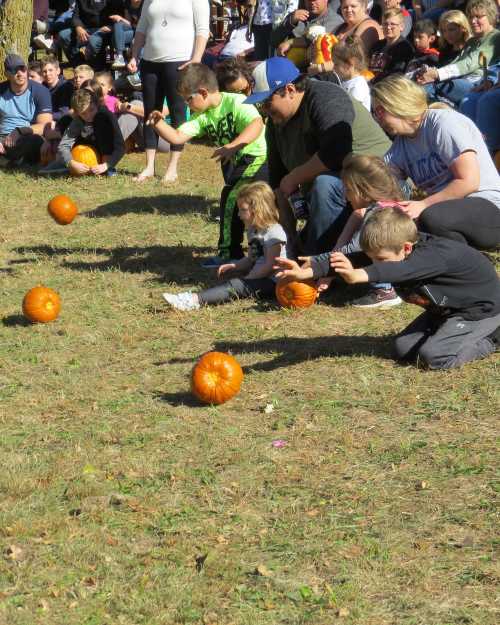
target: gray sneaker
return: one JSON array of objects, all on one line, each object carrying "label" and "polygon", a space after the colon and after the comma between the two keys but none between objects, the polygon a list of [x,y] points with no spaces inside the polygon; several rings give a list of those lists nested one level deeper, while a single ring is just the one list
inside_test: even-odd
[{"label": "gray sneaker", "polygon": [[196,295],[189,291],[187,292],[182,292],[178,294],[167,293],[163,293],[162,295],[166,302],[172,307],[178,310],[185,311],[198,310],[200,306],[198,299]]},{"label": "gray sneaker", "polygon": [[68,168],[62,163],[60,161],[54,160],[44,167],[38,170],[38,175],[57,175],[68,174]]}]

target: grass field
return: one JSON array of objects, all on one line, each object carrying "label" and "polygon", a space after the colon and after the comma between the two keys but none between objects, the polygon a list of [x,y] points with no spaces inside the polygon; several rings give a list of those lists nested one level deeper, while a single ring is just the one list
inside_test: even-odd
[{"label": "grass field", "polygon": [[[221,179],[204,146],[189,146],[182,163],[180,184],[165,190],[156,182],[137,187],[129,174],[140,169],[142,155],[127,156],[121,175],[109,180],[38,180],[26,174],[0,173],[1,204],[0,477],[0,625],[332,625],[492,625],[499,622],[498,583],[498,475],[499,355],[452,372],[428,372],[398,365],[391,360],[391,336],[419,312],[408,304],[383,313],[338,306],[342,293],[302,313],[247,301],[185,314],[167,310],[160,297],[162,290],[178,290],[213,283],[213,274],[199,268],[199,258],[212,253],[217,239],[216,208]],[[200,406],[189,394],[189,372],[197,357],[213,348],[232,352],[246,370],[242,390],[235,399],[219,407]],[[64,306],[57,322],[30,326],[20,316],[23,293],[40,282],[58,291]],[[57,226],[46,213],[47,199],[59,192],[72,194],[82,214],[70,227]],[[281,449],[271,446],[276,438],[287,442]]]}]

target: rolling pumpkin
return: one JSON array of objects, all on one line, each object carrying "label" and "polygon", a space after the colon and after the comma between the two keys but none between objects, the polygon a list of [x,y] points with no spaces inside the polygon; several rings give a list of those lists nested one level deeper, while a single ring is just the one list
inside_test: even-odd
[{"label": "rolling pumpkin", "polygon": [[23,313],[26,318],[33,322],[42,323],[46,323],[52,321],[58,317],[61,307],[61,301],[59,295],[51,289],[43,286],[36,286],[26,293],[23,300],[22,307]]},{"label": "rolling pumpkin", "polygon": [[229,354],[221,352],[213,352],[205,353],[196,364],[193,369],[191,375],[191,390],[196,397],[203,402],[209,404],[221,404],[227,401],[237,394],[240,389],[243,378],[243,372],[241,367],[237,360]]},{"label": "rolling pumpkin", "polygon": [[309,280],[307,281],[278,282],[276,286],[276,298],[281,305],[286,308],[307,308],[313,305],[318,297],[318,291],[314,281]]},{"label": "rolling pumpkin", "polygon": [[93,167],[99,164],[100,160],[99,155],[93,147],[86,145],[76,145],[72,148],[71,153],[72,159],[89,167]]},{"label": "rolling pumpkin", "polygon": [[60,225],[66,225],[71,223],[79,212],[76,205],[71,198],[66,195],[61,194],[53,197],[48,204],[48,211],[52,218]]}]

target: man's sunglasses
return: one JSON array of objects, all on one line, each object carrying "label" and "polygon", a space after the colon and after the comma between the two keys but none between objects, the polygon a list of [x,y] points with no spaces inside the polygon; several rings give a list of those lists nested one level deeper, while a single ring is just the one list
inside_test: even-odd
[{"label": "man's sunglasses", "polygon": [[7,70],[6,69],[6,73],[13,75],[18,74],[16,73],[20,72],[24,73],[27,72],[27,67],[24,65],[19,65],[21,66],[16,66],[13,71]]}]

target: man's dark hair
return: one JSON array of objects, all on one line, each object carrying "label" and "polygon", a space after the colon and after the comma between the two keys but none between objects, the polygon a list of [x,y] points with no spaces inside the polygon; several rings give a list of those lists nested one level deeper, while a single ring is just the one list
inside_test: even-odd
[{"label": "man's dark hair", "polygon": [[[297,92],[301,93],[305,92],[306,88],[309,83],[310,79],[306,74],[300,74],[295,80],[290,83],[294,85]],[[286,85],[281,87],[274,92],[282,97],[285,93],[286,89]]]},{"label": "man's dark hair", "polygon": [[42,64],[39,60],[34,60],[29,62],[28,67],[28,71],[33,71],[40,75],[41,77],[42,71]]},{"label": "man's dark hair", "polygon": [[200,63],[192,63],[179,72],[179,76],[177,82],[177,91],[180,93],[195,93],[201,88],[206,89],[209,93],[213,93],[219,91],[218,83],[215,73],[205,65]]}]

